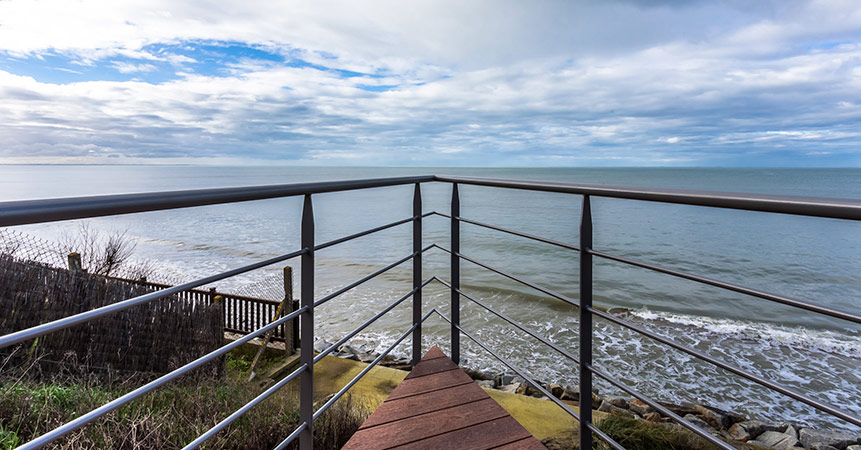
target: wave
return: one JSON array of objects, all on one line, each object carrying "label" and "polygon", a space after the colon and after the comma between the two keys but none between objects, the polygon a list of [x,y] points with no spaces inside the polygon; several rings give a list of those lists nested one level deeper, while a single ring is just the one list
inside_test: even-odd
[{"label": "wave", "polygon": [[845,333],[829,330],[816,330],[798,326],[787,326],[761,322],[716,318],[665,312],[652,311],[645,307],[637,310],[629,310],[624,314],[651,322],[657,326],[686,327],[693,328],[699,334],[703,333],[709,336],[729,337],[741,341],[753,341],[791,347],[799,350],[812,351],[819,351],[851,358],[861,358],[861,337],[857,331],[847,329]]}]

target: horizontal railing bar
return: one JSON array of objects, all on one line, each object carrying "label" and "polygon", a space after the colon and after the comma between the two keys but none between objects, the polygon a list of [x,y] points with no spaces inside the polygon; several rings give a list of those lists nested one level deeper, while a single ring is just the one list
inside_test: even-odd
[{"label": "horizontal railing bar", "polygon": [[[570,244],[546,238],[500,227],[465,218],[459,216],[455,218],[462,222],[494,230],[533,240],[549,244],[571,250],[579,251],[579,247]],[[449,214],[433,211],[432,214],[438,215],[450,219],[452,218]]]},{"label": "horizontal railing bar", "polygon": [[861,419],[853,416],[830,405],[823,403],[797,392],[733,366],[698,351],[677,343],[622,319],[616,317],[611,314],[589,307],[589,311],[598,316],[665,344],[690,355],[719,367],[795,399],[819,410],[840,418],[861,427]]},{"label": "horizontal railing bar", "polygon": [[173,294],[217,281],[254,270],[263,267],[290,259],[303,254],[308,250],[303,249],[291,253],[248,265],[173,287],[139,296],[63,318],[2,336],[0,340],[0,348],[4,348],[27,340],[36,338],[48,333],[53,332],[86,322],[106,315],[131,308],[138,305],[151,302]]},{"label": "horizontal railing bar", "polygon": [[[541,342],[555,350],[567,358],[579,364],[579,359],[573,356],[571,353],[555,344],[550,341],[544,336],[515,321],[503,313],[497,311],[465,292],[456,288],[456,292],[504,320],[510,324],[525,332]],[[437,281],[451,289],[452,287],[450,283],[437,277],[432,277]]]},{"label": "horizontal railing bar", "polygon": [[590,250],[591,254],[607,259],[634,266],[713,286],[798,308],[861,324],[861,316],[843,311],[819,306],[798,300],[748,288],[741,286],[675,270],[598,251]]},{"label": "horizontal railing bar", "polygon": [[[572,410],[563,402],[554,396],[522,370],[498,354],[481,341],[476,338],[470,333],[465,330],[458,324],[453,324],[457,329],[497,359],[516,373],[534,388],[538,390],[550,400],[555,403],[577,420],[580,421],[580,416]],[[437,312],[440,317],[452,324],[450,319],[441,313]]]},{"label": "horizontal railing bar", "polygon": [[568,183],[520,180],[510,180],[436,175],[434,180],[442,182],[548,192],[574,194],[678,204],[798,215],[853,220],[861,220],[861,199],[839,199],[815,197],[787,196],[706,191],[644,188],[602,185],[572,184]]},{"label": "horizontal railing bar", "polygon": [[255,331],[213,351],[138,388],[85,414],[22,445],[19,450],[37,449],[66,434],[77,429],[127,403],[199,367],[204,364],[241,346],[254,338],[276,328],[309,309],[305,306]]},{"label": "horizontal railing bar", "polygon": [[296,439],[299,435],[307,426],[307,422],[304,422],[296,429],[286,438],[279,444],[273,450],[282,450],[288,446],[292,441]]},{"label": "horizontal railing bar", "polygon": [[[562,294],[556,292],[552,290],[530,282],[523,280],[518,277],[484,263],[480,262],[462,254],[458,253],[456,255],[460,258],[515,281],[553,297],[574,306],[579,307],[579,303],[573,299]],[[447,253],[452,254],[451,250],[436,244],[431,245]]]},{"label": "horizontal railing bar", "polygon": [[613,439],[599,428],[594,424],[594,423],[590,422],[586,423],[586,427],[590,429],[590,430],[614,449],[617,450],[628,450]]},{"label": "horizontal railing bar", "polygon": [[[412,222],[420,218],[417,216],[400,220],[384,225],[373,228],[328,242],[327,243],[315,246],[315,252],[332,246],[374,233],[396,226],[406,223]],[[433,214],[433,211],[420,216],[423,218]]]},{"label": "horizontal railing bar", "polygon": [[337,342],[333,344],[320,353],[314,358],[313,363],[317,362],[330,353],[349,340],[368,326],[393,309],[403,302],[419,290],[435,279],[435,277],[430,277],[419,286],[415,288],[385,308],[373,317],[343,337]]},{"label": "horizontal railing bar", "polygon": [[390,178],[368,179],[259,186],[190,190],[94,196],[69,198],[0,202],[0,227],[57,221],[174,209],[210,205],[242,202],[303,195],[402,185],[434,181],[434,177],[429,175]]},{"label": "horizontal railing bar", "polygon": [[392,351],[398,345],[407,337],[437,309],[433,309],[423,316],[420,322],[413,325],[392,344],[357,375],[347,384],[313,414],[313,420],[315,420],[324,412],[348,390],[354,385],[368,372]]},{"label": "horizontal railing bar", "polygon": [[399,260],[388,265],[332,293],[327,295],[314,303],[315,307],[319,306],[340,295],[370,280],[395,267],[413,258],[417,255],[425,252],[435,245],[431,244],[426,247],[419,252],[413,253],[404,257]]},{"label": "horizontal railing bar", "polygon": [[282,379],[226,418],[211,428],[206,432],[184,447],[183,450],[188,450],[196,448],[222,430],[234,421],[243,415],[252,408],[267,398],[287,384],[308,368],[307,364],[304,364]]},{"label": "horizontal railing bar", "polygon": [[595,368],[591,365],[587,365],[588,370],[602,378],[631,395],[644,402],[655,409],[663,415],[671,418],[676,422],[715,445],[726,450],[735,450],[735,448],[723,441],[713,436],[704,430],[692,424],[662,405],[648,398],[642,394],[618,381],[605,372]]}]

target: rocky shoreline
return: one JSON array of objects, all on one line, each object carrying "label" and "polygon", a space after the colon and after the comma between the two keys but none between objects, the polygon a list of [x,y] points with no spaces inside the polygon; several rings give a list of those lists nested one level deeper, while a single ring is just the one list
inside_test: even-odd
[{"label": "rocky shoreline", "polygon": [[[788,423],[772,423],[745,417],[739,414],[700,404],[688,406],[659,402],[664,407],[700,428],[740,449],[748,450],[771,449],[783,450],[790,449],[823,450],[861,450],[861,433],[854,433],[816,429]],[[678,430],[688,430],[645,403],[633,398],[601,394],[596,389],[591,395],[594,409],[603,412],[620,414]],[[503,373],[493,374],[464,369],[480,386],[500,391],[546,399],[540,391],[519,376]],[[379,356],[365,346],[342,345],[333,355],[339,357],[369,363]],[[570,388],[557,383],[541,383],[542,387],[565,403],[579,407],[580,394],[578,387]],[[398,359],[387,356],[379,364],[404,370],[411,370],[410,360]],[[315,350],[320,351],[332,345],[320,339],[315,345]]]}]

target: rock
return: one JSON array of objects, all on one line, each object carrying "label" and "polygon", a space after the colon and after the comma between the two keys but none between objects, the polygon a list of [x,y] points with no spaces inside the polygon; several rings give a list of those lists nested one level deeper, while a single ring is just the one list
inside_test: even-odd
[{"label": "rock", "polygon": [[732,418],[723,411],[701,405],[695,405],[694,408],[704,419],[707,422],[714,427],[720,429],[728,429],[733,423]]},{"label": "rock", "polygon": [[619,408],[627,409],[629,407],[628,402],[624,397],[612,396],[608,396],[604,398],[604,401],[609,401],[611,405],[615,406]]},{"label": "rock", "polygon": [[739,422],[731,426],[728,431],[733,440],[749,440],[755,438],[764,432],[768,431],[781,432],[781,433],[785,432],[788,426],[787,424],[776,424],[766,423],[756,420],[746,420],[748,421]]},{"label": "rock", "polygon": [[593,392],[591,398],[592,396],[592,408],[595,409],[603,402],[603,399],[596,394],[598,393]]},{"label": "rock", "polygon": [[798,435],[797,431],[791,424],[787,424],[786,429],[782,432],[797,439]]},{"label": "rock", "polygon": [[765,447],[769,447],[781,450],[790,449],[794,447],[798,447],[799,441],[793,437],[777,431],[767,431],[758,436],[755,441],[750,441],[749,443]]},{"label": "rock", "polygon": [[611,412],[613,405],[609,402],[605,400],[601,404],[597,410],[603,412]]},{"label": "rock", "polygon": [[332,344],[323,339],[320,339],[314,342],[314,351],[320,353],[329,348]]},{"label": "rock", "polygon": [[692,424],[708,432],[713,435],[718,434],[718,431],[703,420],[699,417],[692,414],[686,414],[683,418]]},{"label": "rock", "polygon": [[517,394],[525,395],[529,396],[533,396],[536,394],[542,395],[540,394],[542,393],[531,385],[523,381],[519,386],[516,391]]},{"label": "rock", "polygon": [[356,355],[359,361],[363,362],[364,363],[369,363],[375,360],[377,356],[374,355],[369,353],[360,353]]},{"label": "rock", "polygon": [[[829,446],[831,445],[819,444],[815,444],[811,446],[809,450],[840,450],[835,447]],[[857,449],[861,449],[861,447],[857,446],[850,446],[845,450],[852,450],[851,447],[856,447]]]},{"label": "rock", "polygon": [[561,398],[565,390],[561,385],[554,383],[550,383],[547,385],[547,389],[554,397],[558,398]]},{"label": "rock", "polygon": [[661,402],[657,402],[672,412],[682,417],[688,414],[696,414],[696,410],[693,407],[676,405],[671,403]]},{"label": "rock", "polygon": [[818,430],[809,428],[801,428],[799,431],[799,441],[806,447],[811,447],[815,444],[829,445],[840,449],[844,449],[851,445],[861,444],[861,435],[856,435],[842,432]]},{"label": "rock", "polygon": [[641,416],[644,416],[649,413],[656,412],[654,408],[643,402],[635,398],[631,400],[627,408]]},{"label": "rock", "polygon": [[786,427],[781,425],[767,424],[757,420],[750,420],[748,421],[740,422],[732,425],[728,431],[729,434],[733,440],[745,441],[754,439],[764,432],[767,431],[784,431]]},{"label": "rock", "polygon": [[495,386],[495,382],[492,380],[476,380],[476,385],[477,383],[480,387],[492,389]]},{"label": "rock", "polygon": [[500,391],[505,392],[512,393],[516,393],[516,392],[520,385],[519,383],[509,383],[511,384],[504,385],[499,388]]},{"label": "rock", "polygon": [[348,353],[356,355],[361,354],[362,352],[356,348],[351,345],[347,344],[345,344],[338,348],[338,352],[344,353]]},{"label": "rock", "polygon": [[332,353],[332,355],[340,358],[354,360],[358,360],[358,358],[356,354],[344,352],[336,351]]},{"label": "rock", "polygon": [[605,412],[613,414],[619,414],[624,416],[629,417],[637,418],[638,416],[634,413],[626,409],[620,408],[613,405],[609,402],[605,400],[603,401],[597,411]]},{"label": "rock", "polygon": [[[861,450],[861,445],[850,445],[844,450]],[[823,450],[825,450],[824,448]],[[829,448],[828,450],[830,450]]]},{"label": "rock", "polygon": [[661,415],[657,412],[651,412],[642,417],[649,422],[657,422],[655,423],[661,422]]},{"label": "rock", "polygon": [[564,438],[554,437],[552,438],[546,438],[541,440],[541,444],[545,446],[547,450],[569,450],[575,448],[575,445],[571,438]]},{"label": "rock", "polygon": [[564,389],[562,394],[559,398],[562,400],[579,402],[579,393],[574,392],[570,391],[572,390]]},{"label": "rock", "polygon": [[469,368],[462,368],[462,370],[474,380],[493,380],[495,376],[491,376],[484,372],[478,370],[474,370]]}]

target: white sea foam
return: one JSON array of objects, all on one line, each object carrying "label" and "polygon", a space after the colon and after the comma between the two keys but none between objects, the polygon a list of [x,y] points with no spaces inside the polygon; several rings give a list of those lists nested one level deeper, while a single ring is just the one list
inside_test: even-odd
[{"label": "white sea foam", "polygon": [[652,311],[644,308],[629,312],[630,315],[648,321],[652,321],[658,324],[671,324],[675,326],[692,327],[708,335],[732,337],[736,339],[755,341],[762,343],[770,343],[790,347],[795,349],[816,350],[853,358],[861,358],[861,338],[858,334],[836,332],[831,330],[815,330],[797,326],[786,326],[761,322],[744,321]]}]

